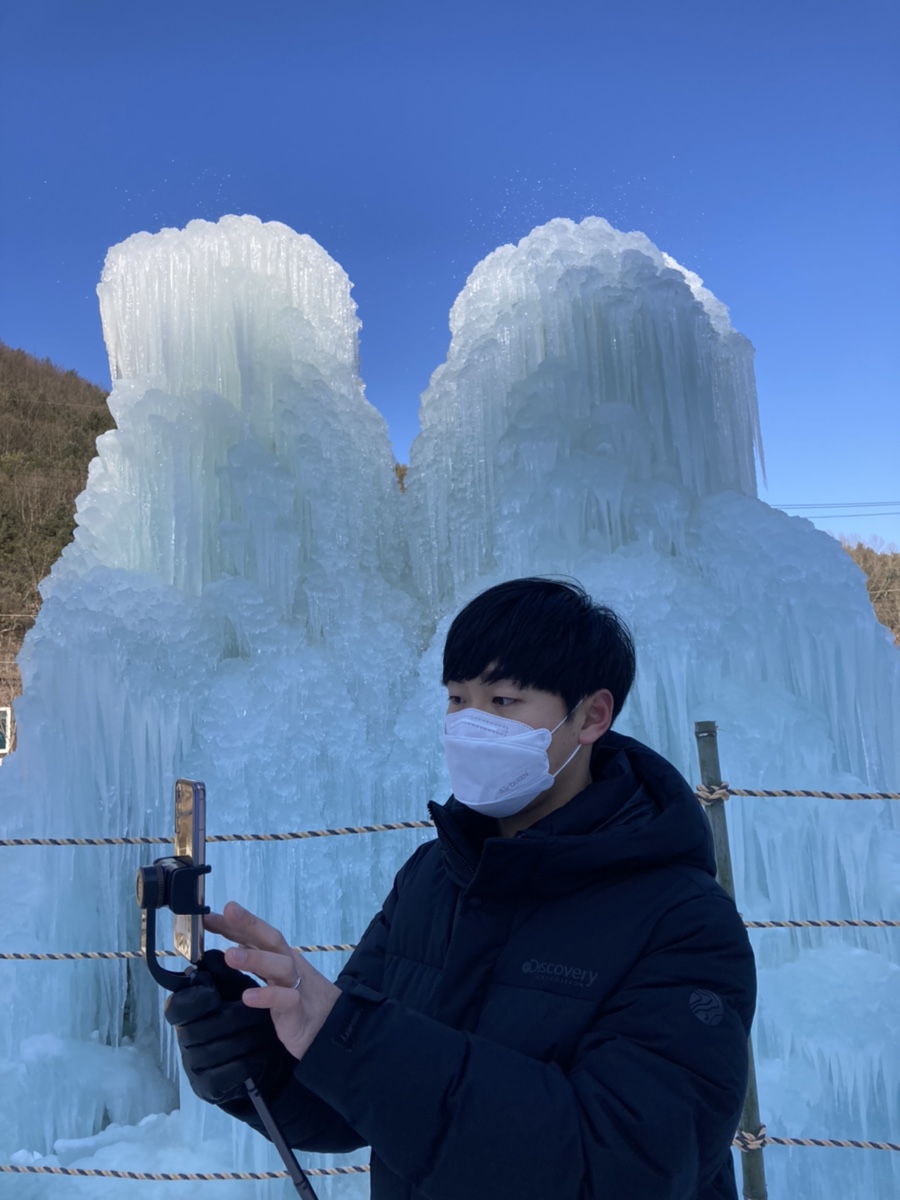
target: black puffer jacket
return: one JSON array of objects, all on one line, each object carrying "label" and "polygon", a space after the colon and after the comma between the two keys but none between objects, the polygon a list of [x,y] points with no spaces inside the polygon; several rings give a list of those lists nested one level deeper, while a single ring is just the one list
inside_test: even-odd
[{"label": "black puffer jacket", "polygon": [[641,744],[610,732],[593,750],[593,784],[563,807],[512,839],[496,837],[496,823],[451,801],[431,808],[439,836],[412,855],[338,981],[345,992],[273,1108],[292,1144],[301,1149],[337,1151],[372,1145],[372,1200],[731,1200],[736,1196],[730,1150],[746,1084],[747,1041],[755,1000],[755,976],[749,941],[733,903],[716,884],[709,826],[689,786],[670,764]]}]

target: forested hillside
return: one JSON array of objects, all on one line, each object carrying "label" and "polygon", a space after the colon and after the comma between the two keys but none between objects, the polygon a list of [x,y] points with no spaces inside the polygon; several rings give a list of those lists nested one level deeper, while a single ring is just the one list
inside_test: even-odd
[{"label": "forested hillside", "polygon": [[861,543],[852,544],[844,541],[844,549],[866,573],[869,595],[880,622],[892,631],[896,645],[900,646],[900,552],[886,548],[877,548]]},{"label": "forested hillside", "polygon": [[32,624],[40,603],[37,587],[73,534],[75,499],[85,485],[88,464],[95,453],[95,438],[114,424],[106,403],[106,392],[75,374],[0,343],[0,705],[8,704],[21,687],[14,660],[26,631]]}]

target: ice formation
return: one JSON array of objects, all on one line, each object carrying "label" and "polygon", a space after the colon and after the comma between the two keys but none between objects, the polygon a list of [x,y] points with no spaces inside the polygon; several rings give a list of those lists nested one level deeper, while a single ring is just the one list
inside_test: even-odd
[{"label": "ice formation", "polygon": [[[458,603],[499,579],[535,572],[570,573],[628,617],[639,644],[639,678],[619,726],[656,746],[694,780],[693,720],[716,719],[725,774],[738,786],[898,790],[900,658],[871,612],[861,574],[830,538],[756,500],[755,458],[760,452],[750,346],[701,282],[637,233],[621,234],[601,220],[554,221],[479,263],[451,312],[451,350],[422,398],[421,427],[401,496],[384,422],[366,400],[357,369],[357,318],[346,274],[312,239],[247,216],[132,238],[110,251],[99,288],[118,429],[102,436],[79,507],[76,536],[43,586],[44,606],[21,656],[25,691],[16,708],[19,747],[2,770],[2,836],[161,834],[171,828],[173,779],[182,774],[207,781],[210,832],[289,830],[423,817],[426,801],[447,791],[440,756],[439,649]],[[140,963],[0,962],[0,1159],[176,1171],[278,1168],[266,1142],[198,1102],[179,1084],[157,989]],[[763,1117],[773,1134],[897,1140],[900,1119],[900,973],[897,930],[755,934],[762,988],[756,1035]],[[733,799],[729,807],[740,906],[747,917],[900,917],[900,804]],[[305,943],[354,941],[421,833],[412,831],[281,844],[210,846],[212,905],[236,897]],[[132,878],[147,850],[100,848],[6,848],[0,887],[1,950],[115,950],[139,944]],[[799,1148],[766,1153],[772,1195],[887,1198],[900,1188],[899,1155]],[[0,1195],[48,1196],[58,1180],[0,1176]],[[318,1185],[323,1197],[364,1196],[366,1181],[344,1177]],[[68,1194],[94,1195],[90,1183],[71,1181]],[[333,972],[340,956],[320,954],[316,965]],[[245,1185],[196,1184],[240,1196]],[[252,1194],[289,1195],[276,1183]]]}]

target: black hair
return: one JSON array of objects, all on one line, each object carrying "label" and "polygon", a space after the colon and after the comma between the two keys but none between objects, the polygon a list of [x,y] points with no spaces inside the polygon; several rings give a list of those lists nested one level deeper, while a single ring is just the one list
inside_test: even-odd
[{"label": "black hair", "polygon": [[500,583],[477,596],[460,611],[451,624],[444,647],[443,684],[481,678],[490,683],[506,679],[521,686],[560,695],[569,713],[585,695],[604,688],[612,693],[614,719],[621,710],[635,676],[635,650],[630,630],[612,609],[594,602],[579,583],[532,576]]}]

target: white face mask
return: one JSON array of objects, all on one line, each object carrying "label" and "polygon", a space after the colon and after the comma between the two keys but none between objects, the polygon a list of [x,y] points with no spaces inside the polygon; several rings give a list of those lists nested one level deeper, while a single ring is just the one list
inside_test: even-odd
[{"label": "white face mask", "polygon": [[552,786],[554,779],[575,756],[580,744],[556,772],[550,773],[547,751],[553,735],[572,713],[567,714],[553,730],[531,727],[521,722],[471,708],[445,715],[444,748],[452,789],[457,800],[472,809],[492,817],[507,817],[522,811],[539,795]]}]

